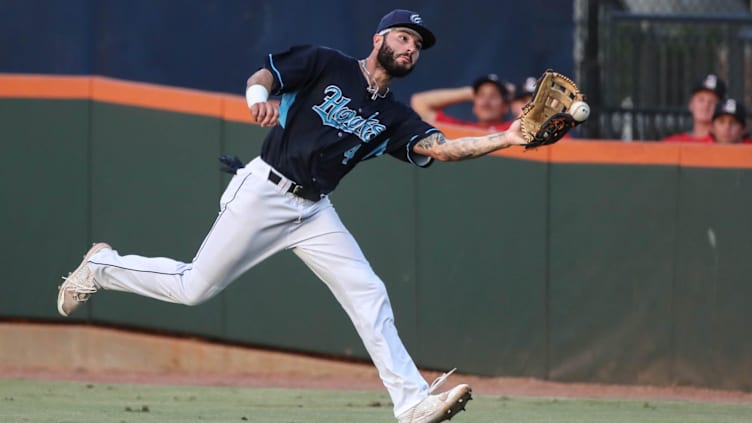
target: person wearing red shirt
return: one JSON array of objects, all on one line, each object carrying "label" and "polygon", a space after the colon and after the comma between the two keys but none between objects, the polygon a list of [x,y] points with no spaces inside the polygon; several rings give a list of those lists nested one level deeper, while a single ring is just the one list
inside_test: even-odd
[{"label": "person wearing red shirt", "polygon": [[[414,111],[418,113],[424,121],[431,123],[445,123],[464,126],[486,130],[493,132],[507,130],[512,122],[505,120],[509,112],[510,88],[495,74],[489,74],[476,79],[472,86],[453,88],[443,88],[415,93],[411,98],[411,105]],[[476,121],[469,121],[457,118],[445,113],[445,108],[453,105],[472,102],[472,112],[475,117]]]},{"label": "person wearing red shirt", "polygon": [[724,98],[726,94],[726,84],[717,74],[711,73],[701,79],[693,88],[688,105],[689,110],[692,115],[693,126],[691,131],[675,134],[665,138],[664,141],[673,142],[713,142],[709,137],[713,114],[718,102]]}]

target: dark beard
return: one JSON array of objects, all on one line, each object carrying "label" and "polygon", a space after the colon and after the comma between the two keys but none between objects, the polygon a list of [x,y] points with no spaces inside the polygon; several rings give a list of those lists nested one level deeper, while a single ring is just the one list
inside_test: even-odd
[{"label": "dark beard", "polygon": [[380,65],[385,69],[387,73],[393,77],[403,77],[411,73],[414,67],[404,67],[397,64],[394,57],[394,50],[387,46],[385,40],[378,52],[377,59]]}]

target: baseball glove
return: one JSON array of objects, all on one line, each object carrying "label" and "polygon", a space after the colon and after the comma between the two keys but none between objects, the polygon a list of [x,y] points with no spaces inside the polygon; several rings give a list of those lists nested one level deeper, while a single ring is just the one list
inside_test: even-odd
[{"label": "baseball glove", "polygon": [[549,69],[537,80],[536,89],[530,102],[524,106],[519,118],[521,122],[521,131],[528,142],[525,146],[526,149],[534,148],[555,143],[565,136],[569,130],[585,121],[589,115],[589,106],[584,102],[585,96],[580,93],[575,83],[565,76]]}]

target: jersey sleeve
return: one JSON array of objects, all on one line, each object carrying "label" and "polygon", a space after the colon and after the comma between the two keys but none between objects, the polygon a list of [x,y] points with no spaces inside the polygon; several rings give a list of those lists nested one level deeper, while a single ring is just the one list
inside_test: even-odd
[{"label": "jersey sleeve", "polygon": [[440,132],[438,129],[422,120],[415,112],[408,108],[405,109],[409,116],[396,130],[394,134],[392,134],[388,152],[392,156],[398,159],[415,165],[421,167],[427,167],[431,165],[434,160],[430,157],[418,154],[413,151],[415,144],[427,136],[434,133]]},{"label": "jersey sleeve", "polygon": [[315,46],[305,45],[301,46],[295,46],[283,52],[269,54],[265,60],[265,68],[270,70],[275,80],[271,94],[276,95],[297,91],[315,79],[320,72],[323,65],[322,55],[325,54],[324,48]]}]

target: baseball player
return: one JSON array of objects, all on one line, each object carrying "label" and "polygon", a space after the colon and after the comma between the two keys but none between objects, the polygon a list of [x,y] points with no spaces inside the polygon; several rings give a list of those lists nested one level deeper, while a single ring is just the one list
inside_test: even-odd
[{"label": "baseball player", "polygon": [[[420,119],[408,106],[396,101],[388,88],[392,79],[406,76],[412,71],[422,51],[434,45],[436,39],[416,12],[398,9],[383,16],[372,39],[373,48],[368,57],[358,60],[333,49],[302,45],[266,57],[264,66],[248,78],[246,96],[251,115],[260,125],[271,128],[264,141],[261,155],[237,170],[220,199],[220,214],[190,264],[163,257],[122,256],[107,243],[96,243],[58,290],[58,311],[66,317],[99,289],[124,291],[174,303],[194,305],[214,297],[239,276],[273,254],[289,248],[330,288],[352,321],[393,401],[395,416],[400,423],[440,422],[456,415],[471,398],[471,388],[464,383],[442,393],[435,392],[448,375],[443,375],[429,388],[398,336],[386,288],[369,264],[354,238],[340,220],[328,196],[357,163],[387,154],[418,167],[428,167],[434,160],[447,161],[471,159],[508,146],[525,144],[518,121],[507,131],[480,137],[448,139],[438,130]],[[269,93],[282,96],[280,102],[268,101]]]}]

